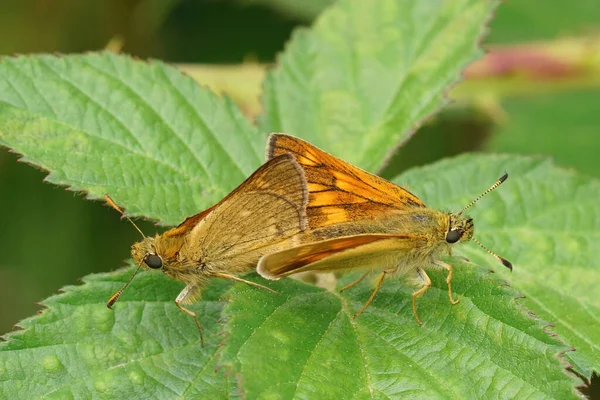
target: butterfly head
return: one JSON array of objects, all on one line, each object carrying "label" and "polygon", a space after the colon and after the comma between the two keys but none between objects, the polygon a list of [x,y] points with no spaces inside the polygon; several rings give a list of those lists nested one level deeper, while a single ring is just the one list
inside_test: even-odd
[{"label": "butterfly head", "polygon": [[513,266],[509,261],[493,252],[486,247],[473,237],[473,219],[462,214],[483,197],[498,187],[507,179],[508,174],[506,173],[501,177],[488,189],[470,203],[459,212],[455,214],[450,215],[449,229],[446,235],[446,242],[450,244],[469,240],[474,242],[504,265],[504,266],[512,271]]},{"label": "butterfly head", "polygon": [[131,253],[135,264],[140,266],[145,269],[160,269],[164,267],[163,258],[157,253],[155,243],[155,238],[149,237],[143,238],[143,240],[132,245]]},{"label": "butterfly head", "polygon": [[472,238],[474,229],[473,220],[472,218],[460,215],[454,214],[450,214],[449,219],[449,228],[447,232],[445,237],[446,243],[451,244],[468,241]]}]

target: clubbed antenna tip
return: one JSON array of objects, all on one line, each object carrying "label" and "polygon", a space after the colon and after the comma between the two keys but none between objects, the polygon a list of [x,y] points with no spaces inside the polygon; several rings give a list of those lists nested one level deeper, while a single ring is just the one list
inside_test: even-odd
[{"label": "clubbed antenna tip", "polygon": [[508,172],[507,174],[506,170],[503,176],[499,178],[499,183],[503,183],[508,177]]},{"label": "clubbed antenna tip", "polygon": [[473,237],[471,237],[471,241],[475,242],[478,245],[488,253],[499,261],[506,267],[512,271],[513,267],[511,263],[509,261],[493,252]]},{"label": "clubbed antenna tip", "polygon": [[509,261],[502,257],[498,256],[502,264],[506,267],[512,272],[513,268],[513,265]]},{"label": "clubbed antenna tip", "polygon": [[115,302],[116,302],[123,292],[131,282],[135,276],[139,271],[141,268],[141,262],[133,274],[120,290],[111,296],[107,303],[107,307],[111,310]]}]

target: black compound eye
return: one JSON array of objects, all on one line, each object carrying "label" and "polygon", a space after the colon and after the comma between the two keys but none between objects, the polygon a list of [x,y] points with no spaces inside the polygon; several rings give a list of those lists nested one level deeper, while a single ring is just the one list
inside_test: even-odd
[{"label": "black compound eye", "polygon": [[460,240],[461,236],[462,238],[463,233],[461,230],[455,229],[456,230],[451,230],[447,232],[446,238],[446,242],[449,243],[455,243]]},{"label": "black compound eye", "polygon": [[161,268],[163,264],[161,257],[155,254],[150,254],[145,257],[144,261],[150,268],[155,269]]}]

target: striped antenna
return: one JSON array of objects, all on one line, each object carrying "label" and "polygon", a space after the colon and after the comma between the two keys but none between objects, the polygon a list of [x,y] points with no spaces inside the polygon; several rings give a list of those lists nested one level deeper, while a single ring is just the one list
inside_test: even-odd
[{"label": "striped antenna", "polygon": [[[126,288],[131,282],[135,276],[139,271],[144,260],[142,260],[138,266],[134,273],[121,289],[111,296],[107,303],[107,307],[111,310],[113,305],[118,299]],[[141,234],[144,239],[146,239],[146,237],[139,227],[122,211],[110,197],[107,193],[105,199],[109,205],[117,211],[131,223],[137,231]]]},{"label": "striped antenna", "polygon": [[513,267],[511,263],[509,261],[493,252],[486,247],[477,240],[471,236],[471,240],[477,244],[488,253],[498,260],[499,261],[506,267],[512,271]]},{"label": "striped antenna", "polygon": [[503,176],[498,179],[492,186],[475,199],[458,213],[455,215],[460,215],[465,211],[475,204],[478,201],[486,195],[495,189],[503,183],[508,177],[508,173],[506,171]]},{"label": "striped antenna", "polygon": [[107,193],[105,197],[106,202],[113,208],[117,211],[131,223],[137,231],[141,234],[143,238],[147,238],[146,237],[139,227],[132,221],[130,217],[125,214],[116,204],[110,197]]},{"label": "striped antenna", "polygon": [[[113,304],[116,302],[126,288],[131,282],[135,276],[139,271],[141,268],[141,263],[140,263],[134,273],[121,289],[111,296],[107,303],[107,308],[112,309]],[[144,262],[143,259],[142,262]]]}]

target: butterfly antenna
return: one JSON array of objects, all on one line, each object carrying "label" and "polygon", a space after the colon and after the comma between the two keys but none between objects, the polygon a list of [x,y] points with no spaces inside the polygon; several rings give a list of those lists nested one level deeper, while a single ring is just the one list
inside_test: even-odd
[{"label": "butterfly antenna", "polygon": [[477,244],[488,253],[498,260],[499,261],[506,267],[512,271],[513,267],[511,263],[509,261],[493,252],[486,247],[477,240],[471,236],[471,240]]},{"label": "butterfly antenna", "polygon": [[[113,305],[118,299],[126,288],[131,282],[140,269],[143,262],[143,259],[138,266],[134,273],[126,283],[121,289],[111,296],[107,303],[107,307],[111,310]],[[139,227],[132,221],[130,217],[125,214],[116,204],[110,197],[107,193],[105,199],[109,205],[117,211],[131,223],[134,227],[142,236],[145,240],[146,237]]]},{"label": "butterfly antenna", "polygon": [[457,214],[457,215],[461,215],[461,214],[472,206],[478,201],[486,195],[495,189],[503,183],[508,177],[508,173],[506,171],[503,176],[498,179],[492,186],[475,199],[458,213]]},{"label": "butterfly antenna", "polygon": [[131,282],[135,276],[139,271],[141,267],[141,263],[140,263],[134,273],[126,283],[123,287],[110,297],[110,298],[107,303],[107,308],[112,309],[113,304],[116,302],[126,288]]},{"label": "butterfly antenna", "polygon": [[117,211],[131,223],[137,231],[141,234],[143,238],[147,238],[146,237],[139,227],[132,221],[130,217],[125,214],[116,204],[110,197],[107,193],[105,197],[106,202],[113,208]]}]

